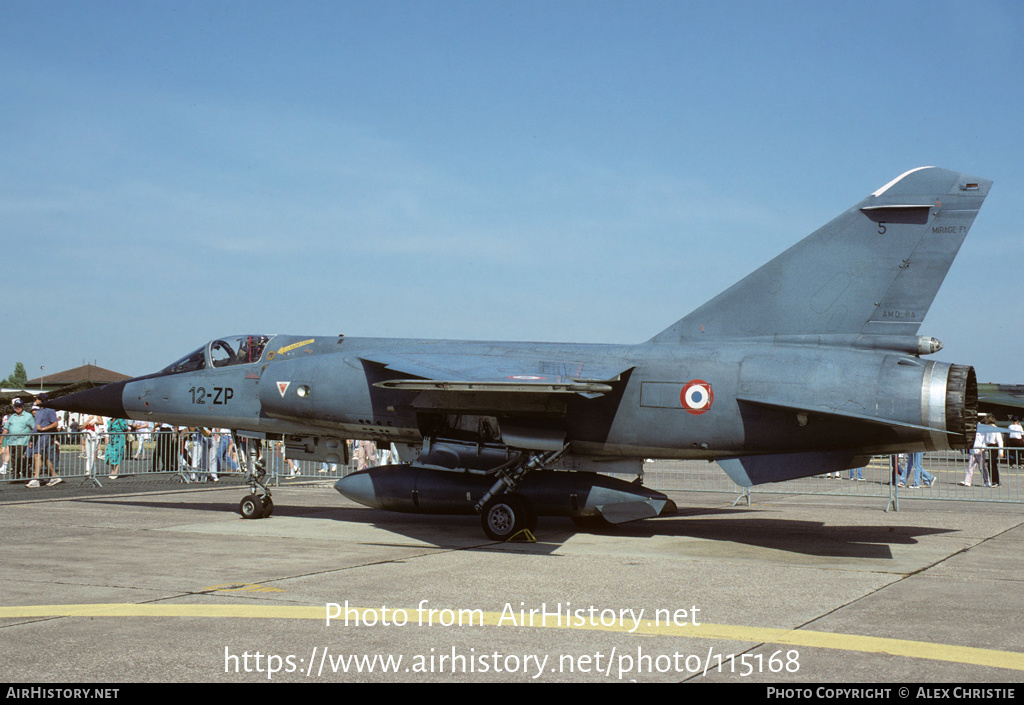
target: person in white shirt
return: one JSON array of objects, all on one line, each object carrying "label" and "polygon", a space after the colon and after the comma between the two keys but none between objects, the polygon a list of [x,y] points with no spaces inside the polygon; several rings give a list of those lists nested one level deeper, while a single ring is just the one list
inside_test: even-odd
[{"label": "person in white shirt", "polygon": [[[1007,440],[1007,446],[1013,448],[1024,448],[1024,427],[1021,423],[1019,417],[1013,417],[1012,421],[1009,427],[1009,436]],[[1020,465],[1022,452],[1014,450],[1009,452],[1007,458],[1008,464],[1015,467]]]},{"label": "person in white shirt", "polygon": [[151,424],[147,422],[137,422],[135,425],[135,432],[137,444],[137,449],[132,459],[139,460],[145,460],[145,442],[148,441],[151,427]]},{"label": "person in white shirt", "polygon": [[985,485],[989,485],[987,470],[985,466],[985,435],[979,428],[975,435],[975,439],[972,450],[970,451],[968,469],[963,480],[957,484],[968,487],[972,486],[972,481],[973,475],[976,469],[980,468]]}]

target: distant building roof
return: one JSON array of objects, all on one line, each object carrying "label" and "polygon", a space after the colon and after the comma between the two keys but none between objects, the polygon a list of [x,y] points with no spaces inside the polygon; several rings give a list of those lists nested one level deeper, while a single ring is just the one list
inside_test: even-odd
[{"label": "distant building roof", "polygon": [[43,385],[50,388],[86,382],[99,385],[131,379],[131,376],[105,369],[91,364],[88,364],[65,371],[48,374],[42,377],[30,380],[25,383],[26,390]]}]

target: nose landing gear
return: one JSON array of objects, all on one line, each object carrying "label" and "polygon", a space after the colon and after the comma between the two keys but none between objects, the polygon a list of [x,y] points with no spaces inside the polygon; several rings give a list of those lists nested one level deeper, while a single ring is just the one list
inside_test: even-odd
[{"label": "nose landing gear", "polygon": [[[241,500],[239,504],[239,512],[244,519],[256,519],[270,517],[273,511],[274,507],[270,492],[263,480],[266,475],[266,471],[261,457],[252,458],[247,451],[245,457],[247,478],[250,488],[250,494]],[[241,447],[236,434],[235,439],[236,448]],[[257,488],[262,489],[262,494],[257,494]],[[257,454],[261,448],[257,446]]]}]

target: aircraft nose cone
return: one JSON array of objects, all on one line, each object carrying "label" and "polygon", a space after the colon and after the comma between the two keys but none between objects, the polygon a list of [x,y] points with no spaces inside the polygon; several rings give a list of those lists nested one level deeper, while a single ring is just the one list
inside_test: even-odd
[{"label": "aircraft nose cone", "polygon": [[45,406],[58,410],[99,415],[117,418],[127,418],[122,397],[127,382],[116,382],[107,385],[51,399]]},{"label": "aircraft nose cone", "polygon": [[347,498],[365,506],[376,508],[381,508],[381,503],[377,496],[372,479],[369,473],[361,471],[339,479],[334,486],[337,491]]}]

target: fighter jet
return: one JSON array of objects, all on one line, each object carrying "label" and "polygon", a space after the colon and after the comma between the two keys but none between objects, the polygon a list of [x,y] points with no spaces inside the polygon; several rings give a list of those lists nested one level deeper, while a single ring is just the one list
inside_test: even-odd
[{"label": "fighter jet", "polygon": [[979,383],[979,412],[990,413],[1004,419],[1024,416],[1024,385],[1016,385],[993,383]]},{"label": "fighter jet", "polygon": [[[674,512],[675,506],[665,495],[607,474],[642,475],[643,458],[715,460],[737,484],[744,487],[858,467],[872,454],[966,448],[973,442],[977,418],[977,384],[973,367],[925,359],[942,347],[936,339],[917,335],[919,326],[992,185],[987,180],[935,167],[920,167],[898,176],[757,270],[650,339],[638,344],[560,344],[357,338],[334,335],[236,335],[213,340],[156,373],[53,400],[54,408],[190,426],[225,427],[284,441],[289,458],[345,463],[347,439],[365,439],[398,447],[400,462],[355,473],[338,481],[336,489],[353,500],[376,508],[417,513],[479,514],[486,535],[501,541],[536,525],[537,516],[568,516],[580,522],[618,523]],[[239,506],[243,516],[258,517],[270,512],[255,486]]]}]

